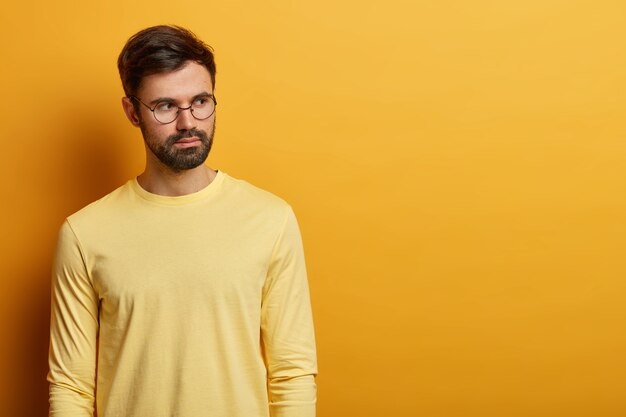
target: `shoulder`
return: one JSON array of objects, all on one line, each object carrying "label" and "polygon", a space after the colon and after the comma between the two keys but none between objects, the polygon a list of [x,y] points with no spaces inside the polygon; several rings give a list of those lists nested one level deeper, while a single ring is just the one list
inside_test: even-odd
[{"label": "shoulder", "polygon": [[224,182],[223,187],[225,194],[246,206],[251,205],[257,209],[275,210],[281,212],[290,211],[291,207],[285,200],[270,192],[256,186],[244,180],[235,178],[223,173],[224,177]]},{"label": "shoulder", "polygon": [[120,211],[129,201],[129,197],[132,192],[130,185],[130,180],[124,184],[106,195],[82,208],[76,212],[67,217],[67,223],[71,225],[73,229],[86,227],[90,224],[99,224],[106,223],[106,220]]},{"label": "shoulder", "polygon": [[264,230],[271,234],[280,233],[289,222],[296,223],[295,215],[290,204],[280,197],[270,192],[251,184],[246,181],[228,176],[225,176],[223,184],[225,207],[229,212],[224,218],[238,219],[235,221],[240,225],[250,225],[257,230]]}]

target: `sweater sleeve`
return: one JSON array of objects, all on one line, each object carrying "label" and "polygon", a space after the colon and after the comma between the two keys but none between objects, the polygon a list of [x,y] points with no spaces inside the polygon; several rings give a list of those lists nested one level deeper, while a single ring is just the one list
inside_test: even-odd
[{"label": "sweater sleeve", "polygon": [[314,331],[308,285],[300,232],[293,211],[289,208],[283,228],[275,245],[264,289],[262,308],[261,326],[263,347],[268,376],[269,405],[271,417],[314,417],[316,408],[316,389],[315,378],[317,371]]},{"label": "sweater sleeve", "polygon": [[98,328],[98,297],[92,285],[85,263],[84,255],[79,242],[67,220],[61,228],[52,273],[51,323],[50,332],[49,367],[48,379],[49,383],[50,417],[92,417],[94,413],[97,340]]}]

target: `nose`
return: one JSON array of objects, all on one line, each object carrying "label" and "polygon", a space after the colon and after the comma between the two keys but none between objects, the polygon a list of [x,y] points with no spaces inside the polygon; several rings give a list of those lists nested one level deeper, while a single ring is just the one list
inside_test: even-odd
[{"label": "nose", "polygon": [[180,108],[178,116],[176,120],[178,130],[189,130],[196,127],[196,119],[193,117],[191,107],[186,108]]}]

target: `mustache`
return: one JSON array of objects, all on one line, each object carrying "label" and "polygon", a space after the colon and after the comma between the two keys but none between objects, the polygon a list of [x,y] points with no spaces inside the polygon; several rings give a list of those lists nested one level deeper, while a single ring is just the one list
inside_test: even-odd
[{"label": "mustache", "polygon": [[208,143],[208,137],[207,133],[201,130],[195,129],[190,129],[171,135],[167,139],[167,144],[172,145],[176,142],[182,139],[188,138],[195,137],[199,138],[203,143]]}]

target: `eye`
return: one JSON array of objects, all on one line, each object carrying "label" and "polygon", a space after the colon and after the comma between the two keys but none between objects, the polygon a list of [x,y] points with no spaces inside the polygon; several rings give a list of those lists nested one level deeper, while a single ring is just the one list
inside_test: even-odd
[{"label": "eye", "polygon": [[164,112],[171,111],[177,107],[171,102],[167,101],[163,101],[156,104],[155,108],[155,112],[156,111]]},{"label": "eye", "polygon": [[206,105],[208,103],[209,99],[208,97],[199,97],[194,100],[193,105],[194,108],[202,107]]}]

